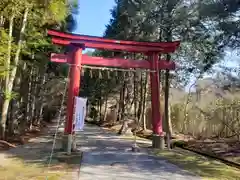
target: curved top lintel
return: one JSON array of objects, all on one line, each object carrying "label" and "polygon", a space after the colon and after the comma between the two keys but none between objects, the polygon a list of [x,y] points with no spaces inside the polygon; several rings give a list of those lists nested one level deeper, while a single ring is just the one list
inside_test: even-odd
[{"label": "curved top lintel", "polygon": [[164,49],[174,49],[174,51],[179,47],[180,43],[180,41],[168,42],[146,42],[128,41],[122,40],[108,39],[100,37],[90,36],[84,35],[80,35],[63,32],[58,31],[54,30],[48,30],[48,35],[52,36],[74,40],[89,41],[97,42],[98,43],[102,43],[106,44],[107,43],[119,45],[125,45],[137,47],[143,47],[162,48],[164,52]]}]

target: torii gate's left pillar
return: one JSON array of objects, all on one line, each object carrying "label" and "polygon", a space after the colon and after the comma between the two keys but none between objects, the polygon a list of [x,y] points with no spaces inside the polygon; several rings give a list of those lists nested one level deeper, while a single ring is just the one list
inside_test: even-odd
[{"label": "torii gate's left pillar", "polygon": [[74,136],[74,124],[73,120],[75,99],[74,98],[79,95],[81,71],[82,53],[82,47],[79,47],[73,46],[73,50],[72,50],[70,55],[69,56],[68,62],[70,66],[69,69],[69,80],[70,80],[68,88],[68,92],[67,111],[67,117],[65,123],[64,135],[62,141],[62,149],[69,154],[70,154],[72,150],[76,147],[76,144]]}]

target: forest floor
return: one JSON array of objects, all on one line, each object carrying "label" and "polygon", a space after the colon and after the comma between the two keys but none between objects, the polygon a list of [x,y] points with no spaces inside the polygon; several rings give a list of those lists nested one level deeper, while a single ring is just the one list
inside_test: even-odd
[{"label": "forest floor", "polygon": [[[49,165],[53,141],[53,136],[55,132],[56,126],[55,124],[48,124],[44,127],[34,131],[28,132],[20,138],[12,138],[11,144],[6,142],[2,143],[2,148],[0,152],[0,158],[1,162],[0,169],[0,180],[47,180],[57,180],[72,179],[77,176],[79,169],[80,159],[77,159],[77,163],[72,163],[60,161],[53,157]],[[59,136],[58,135],[55,148],[55,153],[60,147]]]},{"label": "forest floor", "polygon": [[233,140],[229,139],[208,139],[204,140],[194,140],[188,141],[187,146],[189,148],[196,150],[200,150],[203,152],[205,152],[230,161],[240,164],[240,141]]},{"label": "forest floor", "polygon": [[23,145],[29,142],[30,139],[38,137],[45,134],[48,129],[46,129],[47,127],[52,125],[52,123],[42,122],[41,126],[33,126],[32,129],[27,131],[23,134],[19,136],[20,135],[11,136],[6,138],[8,139],[4,140],[6,141],[0,140],[0,152],[3,151],[5,151],[11,148],[14,148],[20,145]]},{"label": "forest floor", "polygon": [[[175,148],[170,151],[154,151],[153,153],[159,156],[167,158],[171,162],[183,168],[188,171],[195,173],[207,180],[216,180],[214,179],[223,180],[240,180],[240,173],[239,169],[234,168],[224,164],[216,160],[208,158],[186,150],[179,148]],[[175,140],[183,141],[187,141],[187,147],[194,149],[200,150],[208,154],[213,154],[226,159],[234,162],[239,163],[240,157],[240,143],[235,141],[226,140],[208,140],[210,139],[200,141],[194,140],[188,137],[182,135],[178,135]],[[137,133],[138,137],[136,138],[151,139],[152,131],[148,130],[144,132],[142,131]],[[116,132],[120,129],[121,125],[117,125],[110,128],[106,128],[110,131]],[[132,136],[128,138],[133,138]]]},{"label": "forest floor", "polygon": [[[197,140],[191,137],[192,136],[188,136],[181,134],[177,134],[175,135],[174,136],[174,141],[185,142],[184,144],[187,148],[200,151],[204,153],[216,156],[236,163],[240,164],[240,141],[235,140],[228,138],[230,139],[216,139],[218,138],[209,139]],[[147,139],[151,139],[152,131],[150,130],[145,130],[147,131],[143,131],[137,132],[138,137],[146,138]],[[120,128],[121,125],[118,125],[111,127],[111,129],[117,132]]]}]

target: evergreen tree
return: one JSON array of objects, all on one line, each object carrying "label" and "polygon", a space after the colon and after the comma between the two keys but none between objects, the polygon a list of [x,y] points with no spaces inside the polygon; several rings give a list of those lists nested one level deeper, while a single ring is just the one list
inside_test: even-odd
[{"label": "evergreen tree", "polygon": [[[1,135],[4,139],[5,135],[8,116],[10,119],[9,108],[10,102],[14,102],[11,100],[16,97],[15,88],[17,91],[21,78],[28,77],[29,81],[28,85],[29,89],[28,95],[25,95],[27,101],[26,111],[25,115],[27,116],[30,114],[31,104],[30,100],[32,100],[31,93],[33,90],[33,82],[38,80],[34,79],[39,69],[34,67],[36,65],[34,60],[47,59],[49,56],[49,50],[52,48],[46,36],[46,28],[57,27],[60,22],[64,21],[68,13],[68,7],[65,3],[65,0],[60,0],[38,1],[39,0],[31,1],[24,0],[20,1],[13,1],[5,0],[0,3],[1,14],[0,12],[1,26],[1,36],[4,37],[5,49],[7,49],[4,59],[4,75],[2,78],[3,90],[2,88],[4,102],[3,100],[1,115]],[[29,74],[24,74],[28,71],[29,69]],[[47,62],[40,62],[43,64]]]}]

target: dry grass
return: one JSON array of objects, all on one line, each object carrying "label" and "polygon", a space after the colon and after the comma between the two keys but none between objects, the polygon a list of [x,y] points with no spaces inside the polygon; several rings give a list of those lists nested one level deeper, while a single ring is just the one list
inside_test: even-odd
[{"label": "dry grass", "polygon": [[66,170],[65,172],[59,169],[58,171],[51,171],[46,168],[46,167],[34,164],[29,164],[25,163],[21,160],[16,158],[4,158],[2,155],[1,159],[0,172],[0,180],[46,180],[46,177],[48,177],[47,180],[57,180],[64,179],[66,178],[62,178],[66,175]]},{"label": "dry grass", "polygon": [[236,157],[227,157],[224,159],[228,159],[227,160],[235,162],[240,164],[240,156]]},{"label": "dry grass", "polygon": [[169,151],[155,151],[154,153],[158,156],[164,157],[165,158],[170,162],[188,171],[198,175],[204,179],[205,180],[240,180],[240,170],[226,165],[218,161],[204,157],[200,155],[191,152],[176,148],[175,150]]}]

